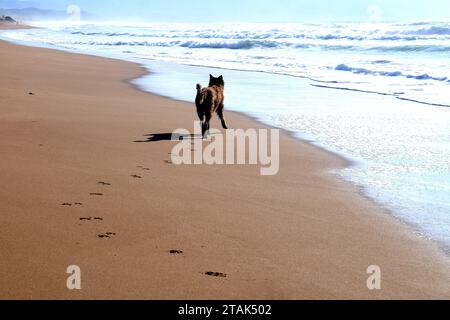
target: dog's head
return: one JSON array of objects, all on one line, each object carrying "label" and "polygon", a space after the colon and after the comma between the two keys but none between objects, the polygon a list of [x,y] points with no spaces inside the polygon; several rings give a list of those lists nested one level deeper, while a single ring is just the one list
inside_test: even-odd
[{"label": "dog's head", "polygon": [[209,86],[225,86],[225,84],[222,74],[220,77],[216,78],[214,76],[210,75],[210,81]]}]

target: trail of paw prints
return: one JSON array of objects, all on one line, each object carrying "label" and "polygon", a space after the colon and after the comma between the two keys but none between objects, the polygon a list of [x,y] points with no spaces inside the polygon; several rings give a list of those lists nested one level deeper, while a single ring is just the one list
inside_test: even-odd
[{"label": "trail of paw prints", "polygon": [[[105,187],[111,186],[112,184],[108,182],[102,181],[98,181],[97,184],[102,186]],[[104,196],[104,193],[100,192],[94,192],[90,193],[90,196]]]},{"label": "trail of paw prints", "polygon": [[[83,206],[83,203],[81,202],[65,202],[60,204],[60,205],[66,207]],[[104,186],[111,186],[111,183],[106,182],[102,181],[99,181],[97,184]],[[104,196],[104,194],[100,192],[93,192],[88,195],[92,196]]]},{"label": "trail of paw prints", "polygon": [[[103,192],[91,192],[89,195],[93,197],[101,197],[105,195]],[[102,186],[105,187],[111,186],[113,184],[106,182],[102,181],[98,181],[97,184]]]},{"label": "trail of paw prints", "polygon": [[[150,168],[139,165],[140,166],[136,166],[136,168],[144,172],[150,172],[151,170]],[[142,179],[144,178],[142,174],[133,174],[129,176],[133,178],[134,179]]]},{"label": "trail of paw prints", "polygon": [[[104,218],[98,216],[90,217],[92,216],[88,217],[81,217],[79,221],[95,223],[100,223],[104,221]],[[97,234],[97,238],[102,239],[108,239],[113,237],[117,234],[113,232],[105,232],[107,233],[103,233]],[[105,188],[113,186],[110,182],[107,182],[102,180],[97,182],[97,186],[98,185]],[[105,195],[103,192],[93,192],[89,194],[91,195],[89,196],[97,197],[101,197]]]},{"label": "trail of paw prints", "polygon": [[[80,225],[91,223],[102,223],[104,222],[104,218],[99,216],[83,216],[78,218],[79,220]],[[97,238],[102,239],[109,239],[115,237],[117,234],[114,232],[107,232],[103,233],[97,234]],[[65,202],[60,204],[61,206],[69,208],[74,207],[82,206],[85,205],[81,202]],[[101,197],[105,195],[103,192],[92,192],[88,194],[93,198],[97,197]],[[108,182],[104,181],[98,181],[97,184],[103,187],[108,187],[112,186],[112,184]]]}]

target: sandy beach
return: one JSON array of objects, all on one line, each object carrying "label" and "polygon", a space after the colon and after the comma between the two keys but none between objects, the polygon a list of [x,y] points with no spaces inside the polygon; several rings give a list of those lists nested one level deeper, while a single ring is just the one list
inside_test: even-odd
[{"label": "sandy beach", "polygon": [[[280,173],[274,177],[261,177],[258,166],[176,166],[170,163],[170,153],[174,143],[163,138],[178,128],[191,129],[197,118],[193,104],[175,101],[136,90],[128,81],[144,74],[144,69],[133,63],[0,42],[0,151],[0,249],[0,299],[415,299],[450,298],[450,261],[434,243],[419,236],[409,227],[393,218],[387,211],[363,197],[355,187],[328,174],[330,169],[346,165],[344,160],[282,133],[280,144]],[[66,286],[66,268],[71,265],[79,265],[82,272],[82,290],[69,291]],[[367,267],[378,264],[382,270],[382,291],[367,290]],[[228,123],[234,128],[261,128],[265,126],[239,114],[227,112]],[[221,272],[227,277],[210,277],[204,272]],[[220,128],[219,120],[213,119],[212,127]],[[170,250],[180,250],[183,254],[171,254]]]},{"label": "sandy beach", "polygon": [[0,21],[0,30],[6,30],[23,29],[28,29],[33,27],[26,25],[18,23],[14,23],[4,22]]}]

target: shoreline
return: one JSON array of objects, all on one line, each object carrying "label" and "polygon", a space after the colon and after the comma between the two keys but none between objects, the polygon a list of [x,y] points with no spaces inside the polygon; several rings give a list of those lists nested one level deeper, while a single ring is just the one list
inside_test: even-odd
[{"label": "shoreline", "polygon": [[[103,69],[104,74],[98,76],[86,69],[83,73],[76,72],[74,78],[69,80],[69,84],[73,82],[77,83],[74,89],[68,85],[61,84],[57,89],[62,92],[67,92],[64,96],[52,95],[50,100],[42,99],[39,106],[47,109],[46,103],[55,99],[63,101],[82,101],[93,106],[97,104],[103,105],[98,109],[91,110],[81,106],[81,110],[74,109],[74,104],[69,102],[67,106],[62,107],[70,116],[59,114],[58,108],[49,108],[49,115],[56,114],[57,118],[61,120],[74,130],[73,121],[87,129],[93,135],[99,135],[106,139],[105,143],[100,143],[95,140],[90,141],[95,147],[120,159],[119,163],[123,165],[127,164],[131,158],[142,158],[148,151],[153,150],[149,166],[156,166],[163,175],[154,177],[160,186],[145,185],[143,191],[138,192],[140,196],[130,196],[137,204],[130,203],[128,199],[121,199],[132,208],[127,212],[118,212],[111,215],[111,220],[118,220],[124,223],[124,237],[121,241],[125,246],[118,243],[109,248],[120,248],[118,255],[124,255],[118,259],[123,262],[132,260],[132,267],[127,267],[127,272],[142,274],[145,270],[136,262],[148,261],[141,256],[144,248],[150,247],[148,241],[154,245],[167,247],[167,250],[171,249],[170,244],[165,245],[167,235],[163,230],[172,230],[169,234],[175,235],[176,243],[189,247],[196,242],[197,237],[196,232],[201,231],[203,242],[210,244],[211,248],[191,249],[194,257],[181,257],[188,265],[188,269],[195,272],[185,280],[177,275],[180,271],[178,267],[170,266],[177,258],[171,257],[158,250],[152,253],[152,259],[143,264],[156,274],[149,277],[155,280],[161,277],[169,282],[160,291],[152,285],[151,280],[140,284],[136,280],[136,276],[124,274],[118,270],[128,264],[113,263],[115,271],[121,274],[135,285],[126,284],[120,280],[121,286],[126,293],[112,293],[105,289],[105,285],[98,281],[85,293],[81,293],[79,298],[148,298],[183,298],[188,299],[203,298],[223,298],[232,297],[240,299],[251,298],[279,298],[296,299],[318,298],[322,299],[333,298],[358,298],[362,299],[390,297],[404,299],[419,297],[434,297],[441,298],[447,294],[450,283],[440,283],[448,273],[449,260],[434,243],[421,239],[413,233],[409,226],[403,225],[377,205],[366,199],[360,199],[361,195],[347,182],[339,181],[329,173],[325,173],[328,169],[345,166],[344,159],[338,159],[338,156],[300,139],[289,136],[288,131],[283,131],[282,138],[283,149],[280,151],[285,162],[281,176],[263,181],[256,176],[252,167],[232,168],[215,167],[211,168],[203,166],[199,168],[168,168],[166,164],[162,165],[164,159],[160,156],[170,150],[170,142],[143,143],[148,150],[142,150],[129,142],[125,141],[120,142],[121,146],[130,152],[124,155],[122,150],[114,150],[110,144],[115,139],[106,137],[102,131],[98,132],[92,128],[89,124],[106,128],[111,125],[101,117],[95,116],[97,112],[107,115],[109,111],[122,116],[124,119],[112,118],[111,122],[118,126],[122,133],[130,134],[130,129],[138,131],[145,130],[145,126],[153,126],[163,131],[165,125],[150,121],[150,116],[147,125],[145,121],[138,119],[135,115],[145,115],[162,116],[164,123],[177,124],[190,123],[179,118],[190,117],[195,120],[192,104],[184,102],[172,100],[142,91],[137,91],[134,85],[128,82],[147,71],[143,67],[128,62],[104,59],[93,56],[81,56],[64,52],[56,53],[57,50],[23,47],[24,54],[33,57],[33,52],[39,52],[46,56],[51,55],[64,65],[65,61],[74,61],[81,66],[96,63],[110,66],[114,71]],[[205,183],[210,187],[205,190],[223,190],[228,195],[236,195],[235,201],[241,205],[228,204],[229,200],[214,196],[215,201],[222,204],[223,208],[215,209],[227,214],[209,212],[215,203],[206,203],[205,207],[196,205],[197,194],[186,193],[179,189],[179,185],[196,186],[201,186],[204,177],[215,178]],[[113,86],[137,104],[129,110],[130,114],[120,109],[120,104],[115,104],[106,97],[112,95],[117,99],[122,100],[121,96],[100,83],[100,98],[95,99],[85,92],[86,88],[81,81],[82,76],[86,76],[89,82],[92,76],[99,80],[107,77],[109,86],[121,78],[121,85]],[[59,299],[75,297],[59,286],[50,285],[50,289],[45,290],[42,285],[49,280],[41,282],[36,278],[31,282],[25,282],[25,292],[28,287],[28,295],[21,292],[18,288],[10,294],[0,291],[0,296],[5,298],[30,296],[36,298],[55,297]],[[363,268],[364,264],[377,257],[384,262],[392,273],[387,275],[388,288],[380,292],[370,292],[365,288],[366,270],[369,264]],[[192,226],[183,216],[184,210],[173,203],[159,202],[153,196],[153,201],[158,202],[156,219],[156,224],[161,226],[163,231],[153,226],[144,213],[149,204],[147,199],[149,190],[155,192],[159,197],[183,202],[189,207],[195,208],[199,212],[194,214],[199,225]],[[226,272],[230,275],[227,280],[215,282],[201,275],[202,269],[198,266],[200,261],[209,261],[209,256],[215,257],[210,264],[217,264],[219,270],[221,265],[229,265],[222,268],[233,270]],[[126,231],[130,231],[143,221],[131,216],[129,212],[138,212],[140,217],[144,222],[157,236],[157,241],[152,241],[144,236],[146,231],[141,229],[139,235],[144,238],[136,244],[132,241],[133,235]],[[227,112],[234,123],[242,124],[243,127],[267,128],[269,126],[258,123],[246,114],[231,111]],[[84,172],[90,176],[95,176],[98,167],[83,166],[78,163],[73,163],[65,156],[58,153],[56,155],[71,163],[71,167],[76,172]],[[6,269],[0,268],[0,274],[6,274],[8,269],[8,263],[18,259],[23,256],[19,253],[14,253],[14,249],[22,245],[13,245],[9,236],[5,242],[11,244],[6,246],[11,252],[13,257],[2,257],[7,263]],[[102,255],[107,254],[104,248],[95,249],[91,250],[84,246],[81,250],[87,253],[82,259],[87,264],[92,258],[92,253],[96,252]],[[17,205],[8,201],[8,195],[12,194],[8,188],[0,193],[6,204],[3,209],[17,211]],[[77,239],[76,228],[58,218],[52,226],[65,225],[69,230],[70,240]],[[19,103],[17,106],[26,117],[47,117],[38,111],[23,111],[28,109]],[[78,146],[83,155],[79,158],[82,162],[89,158],[92,148],[87,144]],[[63,72],[59,76],[61,81],[67,83],[64,71],[52,70],[36,70],[32,72],[36,74],[48,72],[57,74]],[[270,205],[264,198],[270,197],[276,206],[268,209],[255,204],[254,200]],[[13,122],[23,118],[11,110],[11,116],[5,115],[6,119],[10,119],[10,126],[15,127]],[[14,281],[0,279],[1,288],[14,288]],[[0,169],[6,173],[8,168],[14,168],[15,164],[3,160]],[[49,128],[61,131],[60,125],[49,118],[43,122],[48,121]],[[114,161],[110,161],[108,169],[103,173],[120,171]],[[96,247],[101,246],[93,233],[86,242]],[[69,241],[60,245],[59,251],[65,247],[71,247],[76,253],[79,249]],[[0,146],[13,146],[4,139],[14,137],[6,131]],[[410,246],[415,246],[420,255],[415,257],[409,257]],[[173,230],[170,224],[165,223],[167,212],[172,212],[170,220],[177,226]],[[244,186],[234,185],[232,177],[245,177],[241,182]],[[251,229],[266,230],[265,236],[270,235],[271,239],[262,239],[257,231]],[[61,207],[51,208],[51,216],[60,216]],[[8,214],[1,220],[11,227],[12,214]],[[222,223],[223,228],[218,228],[208,215],[212,215]],[[236,225],[240,221],[250,233],[245,235],[238,232],[243,227]],[[65,142],[50,134],[46,137],[58,144]],[[38,273],[44,274],[49,273],[58,274],[50,265],[48,270],[42,270]],[[29,203],[21,198],[16,198],[17,202],[22,202],[22,209],[29,207]],[[81,132],[75,132],[71,140],[86,139],[86,136],[78,136]],[[111,211],[115,211],[114,207],[121,204],[109,199],[113,204],[106,205]],[[161,272],[166,269],[177,281],[170,280]],[[1,41],[0,46],[11,50],[17,45],[11,45]],[[160,189],[161,185],[173,193],[169,198]],[[242,200],[236,193],[236,188],[248,196]],[[137,187],[132,184],[121,188],[125,192],[131,188],[135,191]],[[176,287],[180,293],[171,295],[167,289]],[[155,258],[161,260],[156,267],[148,263]],[[23,234],[19,224],[13,228],[15,233]],[[286,251],[285,245],[289,243],[294,243],[298,245]],[[10,87],[11,95],[8,101],[14,102],[14,88]],[[83,119],[89,114],[93,114],[93,119],[85,123]],[[18,210],[20,214],[19,222],[26,218],[23,210]],[[107,272],[102,278],[107,281],[114,273]],[[91,214],[99,214],[105,210],[95,206],[96,210]],[[122,124],[123,119],[131,120],[135,125]],[[339,211],[343,221],[329,211]],[[387,236],[391,240],[395,239],[399,242],[391,243],[381,235]],[[37,207],[38,215],[49,215]],[[339,283],[345,283],[346,287],[337,289],[332,287],[339,286]],[[123,220],[122,214],[131,219],[132,223]],[[79,181],[74,175],[66,181]],[[19,270],[14,278],[20,277],[24,273]],[[349,263],[347,259],[362,260],[358,262]],[[336,269],[341,270],[344,274],[335,275]],[[34,135],[39,136],[43,133],[39,131],[33,131]],[[282,213],[280,217],[273,217],[274,212]],[[368,253],[363,249],[373,249],[375,253]],[[127,179],[123,177],[114,177],[122,182]],[[427,257],[427,263],[420,262],[422,257]],[[218,183],[220,178],[226,181],[225,185]],[[310,209],[303,209],[299,211],[298,204]],[[20,136],[20,127],[13,132]],[[186,178],[174,176],[175,172],[179,175],[186,175]],[[46,58],[41,58],[41,62],[50,63]],[[21,190],[16,186],[11,186],[11,190]],[[245,189],[245,186],[255,189],[253,192]],[[34,218],[33,222],[40,226],[39,220]],[[41,236],[46,240],[46,233],[41,231]],[[411,279],[403,275],[403,273],[411,274]],[[35,292],[30,288],[34,285],[38,288]],[[303,159],[304,164],[299,166],[299,159]],[[85,185],[87,181],[83,178],[80,184]],[[35,197],[46,197],[45,192]],[[277,234],[278,229],[283,230],[284,234]],[[434,262],[431,267],[428,262],[431,258]],[[426,274],[426,279],[420,278],[420,274]],[[208,251],[206,255],[198,252],[203,250]],[[312,215],[310,211],[317,212],[319,216]],[[62,143],[60,151],[66,152]],[[358,239],[358,245],[354,244],[353,239]],[[306,178],[310,182],[305,183],[301,181]],[[304,264],[298,265],[302,260],[307,260]],[[332,267],[322,265],[327,263],[331,263]],[[168,110],[160,105],[169,105]],[[310,196],[301,196],[304,191]],[[313,277],[316,281],[311,282],[309,276]],[[27,70],[21,70],[23,74],[27,75]],[[52,257],[53,261],[59,261],[57,257]],[[15,79],[17,83],[26,80]],[[279,228],[274,229],[270,227],[271,224]],[[384,252],[390,252],[387,259]],[[27,159],[19,159],[18,164]],[[35,169],[44,170],[38,165]],[[94,270],[100,267],[91,265]],[[77,189],[75,185],[71,184],[71,188]],[[32,223],[28,229],[35,228]],[[169,181],[168,175],[175,181]],[[290,221],[292,226],[282,219]],[[50,234],[56,231],[46,230]],[[363,239],[366,233],[369,239]],[[339,252],[334,252],[337,248],[341,248]],[[54,161],[44,156],[49,162]],[[298,202],[299,196],[304,201]],[[264,254],[266,245],[269,249]],[[186,255],[191,254],[186,248]],[[187,231],[179,233],[178,229]],[[36,91],[36,97],[41,95]],[[323,248],[321,242],[327,245]],[[382,241],[377,244],[371,242]],[[118,227],[117,223],[110,222]],[[227,184],[233,185],[231,189]],[[122,77],[127,74],[127,79]],[[94,153],[97,157],[104,158]],[[50,177],[54,176],[49,171]],[[283,186],[282,190],[276,189]],[[236,243],[233,239],[240,240]],[[324,206],[323,201],[328,202]],[[217,250],[222,251],[218,255]],[[59,277],[64,278],[62,273]],[[226,263],[229,258],[231,262]]]}]

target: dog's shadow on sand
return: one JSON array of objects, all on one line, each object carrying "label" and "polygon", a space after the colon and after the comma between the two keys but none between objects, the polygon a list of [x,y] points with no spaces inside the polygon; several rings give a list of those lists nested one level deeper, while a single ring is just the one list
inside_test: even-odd
[{"label": "dog's shadow on sand", "polygon": [[187,135],[168,133],[156,133],[152,134],[149,134],[145,135],[146,139],[144,140],[137,140],[133,142],[138,143],[145,143],[154,142],[169,141],[173,141],[190,140],[203,139],[201,135],[187,134]]}]

